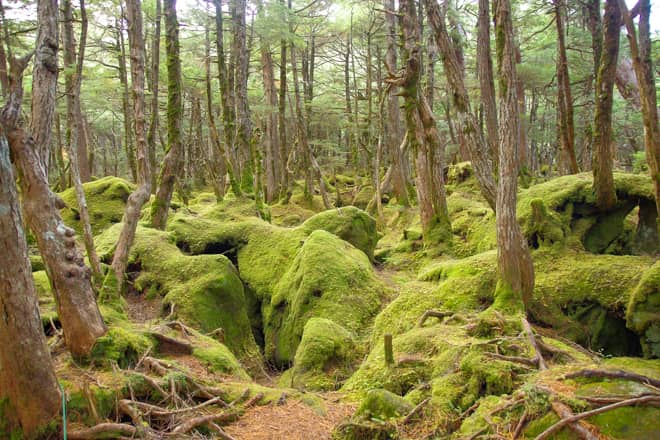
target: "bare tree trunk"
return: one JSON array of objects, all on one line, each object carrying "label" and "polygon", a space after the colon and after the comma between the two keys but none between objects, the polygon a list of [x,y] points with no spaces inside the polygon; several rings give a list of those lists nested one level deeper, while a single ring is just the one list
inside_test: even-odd
[{"label": "bare tree trunk", "polygon": [[574,131],[574,121],[572,95],[571,91],[567,57],[566,52],[564,19],[566,12],[566,5],[563,0],[553,0],[556,26],[558,39],[557,50],[557,61],[556,65],[557,75],[557,86],[558,94],[557,105],[559,118],[558,119],[558,130],[562,148],[563,162],[567,167],[571,174],[575,174],[579,172],[578,166],[575,154],[574,141],[575,136]]},{"label": "bare tree trunk", "polygon": [[225,177],[227,172],[226,155],[221,142],[217,128],[213,106],[213,97],[211,83],[211,62],[210,47],[209,24],[205,26],[205,63],[206,97],[206,103],[210,134],[210,155],[211,160],[210,175],[217,201],[221,201],[224,197],[226,189],[225,186]]},{"label": "bare tree trunk", "polygon": [[112,267],[114,271],[121,290],[124,284],[124,280],[130,249],[133,244],[141,208],[149,199],[151,192],[151,172],[148,159],[148,147],[146,141],[145,100],[144,94],[145,80],[145,64],[144,60],[145,48],[142,29],[143,25],[141,4],[140,0],[127,0],[127,16],[129,41],[131,57],[131,69],[133,104],[133,112],[135,120],[135,133],[137,157],[138,185],[137,189],[131,193],[128,199],[123,219],[123,226],[120,234],[112,263]]},{"label": "bare tree trunk", "polygon": [[510,0],[498,0],[495,13],[496,21],[496,38],[500,86],[499,143],[499,174],[497,196],[496,223],[498,254],[498,281],[496,289],[494,307],[501,310],[514,310],[520,305],[527,306],[531,300],[534,284],[534,270],[530,253],[516,217],[517,191],[517,182],[519,166],[518,147],[517,149],[519,124],[515,54],[516,47],[514,42]]},{"label": "bare tree trunk", "polygon": [[612,118],[613,94],[619,48],[619,39],[621,20],[621,14],[617,0],[606,0],[605,11],[603,19],[603,43],[596,86],[596,100],[594,122],[594,153],[593,162],[594,188],[596,195],[596,204],[602,210],[608,210],[614,207],[617,201],[612,171],[613,166],[612,153]]},{"label": "bare tree trunk", "polygon": [[[59,316],[67,346],[74,357],[81,357],[88,354],[97,338],[105,334],[106,328],[99,311],[90,280],[91,271],[85,266],[83,257],[75,246],[74,231],[63,224],[59,211],[64,203],[50,189],[44,165],[39,154],[46,149],[36,144],[36,138],[50,146],[56,93],[44,91],[40,88],[56,88],[57,70],[57,27],[50,27],[50,14],[57,14],[57,2],[39,2],[38,8],[40,31],[45,38],[39,40],[36,52],[35,66],[47,68],[50,75],[41,75],[39,81],[33,74],[33,106],[41,105],[41,111],[34,114],[33,126],[46,130],[36,135],[31,135],[19,127],[18,123],[23,95],[22,75],[29,59],[13,60],[11,68],[11,91],[10,96],[0,116],[20,179],[23,207],[28,226],[33,231],[54,292]],[[35,102],[34,100],[49,96],[54,99]]]},{"label": "bare tree trunk", "polygon": [[[399,148],[401,131],[400,124],[401,117],[399,107],[399,100],[396,89],[392,87],[388,95],[387,104],[387,127],[385,133],[385,138],[386,148],[389,153],[391,162],[391,169],[392,189],[399,204],[406,206],[410,206],[410,200],[408,195],[406,177],[407,174],[404,169],[404,162]],[[394,0],[383,0],[383,6],[387,12],[385,16],[387,37],[386,36],[387,48],[385,62],[388,73],[392,73],[396,71],[397,62],[396,19],[394,12],[395,7]]]},{"label": "bare tree trunk", "polygon": [[[119,76],[122,87],[122,105],[124,120],[124,144],[130,173],[134,182],[138,182],[137,168],[132,127],[134,118],[132,109],[130,105],[129,92],[128,76],[126,58],[126,49],[123,34],[122,20],[116,22],[117,32],[117,39],[116,43],[119,69]],[[122,6],[122,16],[124,13]]]},{"label": "bare tree trunk", "polygon": [[164,5],[168,82],[167,121],[168,146],[166,155],[163,160],[156,197],[151,207],[152,225],[156,228],[164,231],[166,224],[172,195],[177,176],[181,167],[182,147],[181,139],[183,114],[181,64],[179,52],[179,26],[176,13],[176,0],[165,0]]},{"label": "bare tree trunk", "polygon": [[46,428],[58,415],[60,407],[60,392],[53,365],[39,316],[39,307],[30,265],[13,172],[9,157],[9,147],[4,133],[0,133],[0,207],[0,241],[3,251],[0,255],[0,315],[4,317],[0,322],[0,398],[8,398],[9,408],[2,413],[6,421],[19,426],[26,438],[31,438]]},{"label": "bare tree trunk", "polygon": [[[151,119],[147,135],[147,140],[149,151],[149,159],[150,169],[155,171],[157,169],[156,156],[157,143],[156,138],[159,122],[159,108],[158,104],[159,96],[159,76],[160,54],[161,20],[162,9],[161,8],[161,0],[155,0],[156,6],[156,20],[154,26],[154,33],[152,43],[151,84],[151,90],[152,94],[151,101]],[[153,171],[151,181],[151,188],[154,192],[157,187],[157,174]]]},{"label": "bare tree trunk", "polygon": [[644,128],[644,136],[646,157],[652,181],[654,185],[654,191],[656,206],[658,214],[656,220],[660,232],[660,128],[658,119],[657,100],[652,55],[650,25],[651,4],[649,0],[640,0],[639,17],[639,39],[637,39],[631,16],[626,7],[625,2],[619,1],[620,6],[627,32],[635,71],[640,90]]},{"label": "bare tree trunk", "polygon": [[479,182],[482,194],[491,207],[495,210],[496,189],[493,177],[493,168],[488,159],[486,143],[483,138],[478,120],[471,111],[469,99],[458,57],[449,36],[437,2],[433,0],[424,0],[424,5],[427,12],[428,22],[435,36],[437,45],[440,51],[449,87],[451,91],[454,106],[456,110],[460,126],[464,128],[464,134],[475,174]]},{"label": "bare tree trunk", "polygon": [[[87,150],[83,122],[80,105],[80,93],[86,36],[87,20],[84,20],[80,40],[80,47],[77,62],[73,39],[73,14],[70,0],[63,0],[63,33],[65,72],[65,84],[67,99],[67,128],[69,141],[67,145],[67,153],[69,157],[71,175],[74,184],[80,217],[83,229],[83,236],[86,250],[95,279],[100,280],[102,275],[100,261],[96,252],[92,232],[88,207],[82,183],[90,178],[89,165],[87,158]],[[81,11],[85,10],[85,2],[81,0]]]},{"label": "bare tree trunk", "polygon": [[490,41],[490,9],[489,0],[479,0],[479,7],[477,43],[477,64],[483,109],[486,128],[487,142],[490,154],[491,160],[495,160],[498,155],[498,147],[499,143],[498,136],[497,108],[496,104]]},{"label": "bare tree trunk", "polygon": [[241,188],[245,191],[252,191],[253,181],[253,171],[254,153],[252,143],[252,129],[247,92],[248,68],[249,61],[246,40],[246,0],[232,0],[233,22],[233,30],[234,38],[232,46],[232,56],[235,61],[234,81],[236,110],[236,137],[238,152],[241,163]]},{"label": "bare tree trunk", "polygon": [[444,154],[433,114],[424,94],[421,90],[421,39],[419,23],[413,0],[402,0],[400,4],[400,10],[403,49],[406,60],[404,77],[393,80],[401,87],[405,103],[405,113],[408,132],[408,139],[416,153],[417,191],[424,241],[451,243],[451,227],[447,208],[444,184],[442,173],[434,173],[435,157],[441,158]]}]

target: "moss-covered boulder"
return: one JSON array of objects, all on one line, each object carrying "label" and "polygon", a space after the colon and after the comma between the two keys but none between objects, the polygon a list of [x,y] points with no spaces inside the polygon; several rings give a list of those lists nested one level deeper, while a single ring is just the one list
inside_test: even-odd
[{"label": "moss-covered boulder", "polygon": [[352,332],[363,330],[379,309],[383,295],[385,290],[375,277],[369,261],[365,254],[336,236],[324,231],[316,230],[308,237],[288,268],[276,285],[270,301],[262,306],[264,313],[264,330],[266,342],[266,355],[281,365],[292,362],[302,337],[305,324],[312,317],[329,318]]},{"label": "moss-covered boulder", "polygon": [[301,341],[296,351],[293,367],[284,374],[280,382],[284,386],[317,390],[329,390],[336,389],[348,376],[352,371],[353,365],[361,352],[357,348],[354,335],[343,327],[326,318],[310,318],[305,325]]},{"label": "moss-covered boulder", "polygon": [[382,389],[373,389],[368,391],[365,398],[356,412],[356,416],[368,419],[387,420],[400,417],[405,416],[413,409],[413,405],[401,397],[389,391]]},{"label": "moss-covered boulder", "polygon": [[[94,235],[98,234],[113,224],[121,222],[129,195],[135,187],[125,180],[117,177],[109,176],[98,180],[88,182],[83,185],[90,216],[90,221]],[[80,223],[80,215],[78,211],[78,205],[74,188],[70,188],[59,194],[67,205],[61,212],[63,220],[66,224],[73,228],[81,235],[82,227]]]},{"label": "moss-covered boulder", "polygon": [[645,272],[632,294],[628,303],[626,314],[626,321],[628,328],[640,335],[641,344],[646,357],[660,357],[660,261],[657,261],[650,269]]},{"label": "moss-covered boulder", "polygon": [[[135,242],[129,257],[129,272],[134,271],[138,272],[133,285],[138,291],[148,295],[159,295],[163,297],[163,305],[168,311],[171,304],[174,308],[174,317],[205,333],[221,328],[224,330],[226,343],[239,357],[255,355],[258,351],[251,329],[247,313],[246,297],[237,271],[229,259],[222,255],[204,255],[192,256],[184,255],[172,242],[167,233],[148,228],[138,227]],[[120,224],[112,227],[97,239],[101,257],[107,258],[111,255],[120,229]]]}]

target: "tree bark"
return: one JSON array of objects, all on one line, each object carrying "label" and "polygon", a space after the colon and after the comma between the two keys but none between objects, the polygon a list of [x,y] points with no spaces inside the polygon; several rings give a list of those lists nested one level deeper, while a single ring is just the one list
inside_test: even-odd
[{"label": "tree bark", "polygon": [[459,124],[463,129],[470,157],[482,194],[490,206],[495,210],[496,188],[493,177],[493,168],[488,159],[486,142],[483,138],[478,120],[471,110],[469,99],[458,57],[449,37],[445,23],[436,0],[423,0],[428,18],[428,22],[435,36],[437,46],[440,52],[453,102],[454,107],[457,113]]},{"label": "tree bark", "polygon": [[[138,181],[136,158],[135,156],[134,139],[132,128],[134,118],[132,109],[130,104],[130,100],[128,78],[128,72],[126,60],[126,48],[123,33],[123,29],[121,20],[116,22],[117,33],[116,48],[117,52],[119,69],[119,76],[122,87],[122,107],[124,119],[124,144],[130,173],[134,182]],[[122,6],[122,16],[124,13]]]},{"label": "tree bark", "polygon": [[566,9],[565,0],[553,0],[554,4],[554,13],[558,39],[557,48],[557,60],[556,64],[558,97],[557,102],[558,116],[558,131],[561,144],[563,160],[563,164],[571,174],[575,174],[579,172],[574,146],[575,131],[574,128],[574,115],[567,56],[566,53],[565,34],[564,17],[566,13]]},{"label": "tree bark", "polygon": [[656,219],[660,233],[660,129],[657,106],[657,100],[652,55],[650,24],[651,5],[649,0],[640,0],[639,15],[639,39],[637,39],[631,15],[627,10],[625,2],[619,1],[620,7],[627,30],[633,63],[640,90],[644,128],[644,137],[646,157],[654,189],[655,200],[658,215]]},{"label": "tree bark", "polygon": [[145,84],[145,64],[144,60],[145,48],[142,30],[143,26],[141,0],[127,0],[127,13],[128,31],[131,59],[131,68],[133,107],[133,114],[135,121],[136,159],[138,182],[138,186],[128,198],[123,219],[123,226],[117,244],[112,262],[112,266],[121,290],[123,289],[125,273],[128,262],[129,252],[133,244],[141,207],[148,201],[151,193],[151,172],[148,159],[148,147],[146,141],[145,100],[144,92]]},{"label": "tree bark", "polygon": [[164,231],[166,224],[172,195],[178,174],[182,164],[182,124],[183,116],[181,67],[179,37],[179,26],[176,11],[176,0],[164,0],[164,7],[166,38],[167,70],[168,76],[167,127],[167,152],[163,160],[156,197],[151,207],[152,225],[156,228]]},{"label": "tree bark", "polygon": [[612,171],[613,166],[612,153],[612,121],[613,93],[619,49],[619,38],[621,22],[621,13],[617,0],[606,0],[603,22],[603,43],[600,60],[600,64],[596,84],[596,97],[594,123],[594,151],[593,164],[594,188],[596,195],[596,203],[599,209],[606,211],[613,208],[617,201]]},{"label": "tree bark", "polygon": [[20,426],[26,438],[31,438],[49,425],[58,415],[60,407],[60,391],[39,315],[39,307],[30,265],[12,166],[9,157],[9,147],[4,133],[0,133],[0,208],[0,241],[3,251],[0,255],[0,314],[3,318],[0,323],[0,398],[8,398],[9,408],[3,414],[10,423]]},{"label": "tree bark", "polygon": [[499,142],[498,137],[497,105],[496,107],[494,80],[493,75],[493,64],[491,55],[490,36],[490,4],[489,0],[479,0],[477,44],[477,67],[481,93],[481,101],[483,105],[483,109],[486,128],[487,142],[491,160],[497,159]]},{"label": "tree bark", "polygon": [[[159,96],[159,76],[160,54],[161,20],[162,9],[161,8],[161,0],[155,0],[156,6],[156,20],[154,26],[154,33],[152,43],[151,84],[151,90],[152,94],[151,101],[151,118],[147,135],[147,142],[149,150],[149,162],[151,171],[157,169],[156,157],[157,143],[156,139],[158,130],[159,120],[159,108],[158,104]],[[153,171],[151,181],[151,188],[153,192],[157,187],[157,174]]]},{"label": "tree bark", "polygon": [[510,0],[498,0],[496,8],[496,39],[498,59],[498,74],[500,83],[499,144],[499,175],[497,192],[496,225],[498,256],[498,279],[493,307],[502,310],[515,310],[521,305],[527,306],[531,300],[534,284],[534,270],[530,253],[516,217],[517,191],[517,183],[519,167],[518,146],[519,138],[518,134],[519,123],[515,53],[516,47],[514,42]]}]

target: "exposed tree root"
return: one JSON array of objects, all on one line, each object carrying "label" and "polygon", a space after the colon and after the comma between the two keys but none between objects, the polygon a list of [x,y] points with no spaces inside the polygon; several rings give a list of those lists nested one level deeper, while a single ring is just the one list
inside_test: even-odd
[{"label": "exposed tree root", "polygon": [[68,438],[74,440],[85,440],[101,438],[116,438],[119,436],[137,437],[138,431],[134,426],[128,424],[116,423],[102,423],[92,427],[84,429],[69,431],[68,434]]},{"label": "exposed tree root", "polygon": [[[599,440],[598,434],[591,431],[596,428],[585,423],[581,421],[576,421],[568,424],[570,429],[583,440]],[[561,419],[567,419],[574,416],[574,415],[570,408],[564,404],[556,400],[550,402],[553,409]]]},{"label": "exposed tree root", "polygon": [[433,318],[437,318],[441,320],[445,318],[446,317],[452,316],[454,314],[452,312],[448,312],[435,310],[426,310],[422,316],[421,317],[418,323],[418,327],[424,326],[423,325],[427,319],[433,317]]},{"label": "exposed tree root", "polygon": [[539,370],[545,370],[548,368],[538,344],[535,336],[531,326],[527,319],[523,317],[521,320],[522,325],[525,332],[527,334],[528,340],[535,353],[535,359],[537,363]]},{"label": "exposed tree root", "polygon": [[660,388],[660,381],[649,377],[633,373],[618,370],[614,371],[606,370],[597,370],[585,369],[565,375],[563,378],[566,379],[579,377],[592,378],[598,378],[621,379],[637,382],[650,385],[656,388]]},{"label": "exposed tree root", "polygon": [[427,398],[422,401],[409,412],[403,420],[402,423],[405,424],[409,423],[422,409],[430,400],[430,398]]},{"label": "exposed tree root", "polygon": [[172,430],[171,435],[175,437],[189,432],[197,427],[212,423],[216,424],[221,423],[226,423],[234,421],[239,418],[239,414],[236,412],[227,412],[201,416],[191,418],[182,423]]}]

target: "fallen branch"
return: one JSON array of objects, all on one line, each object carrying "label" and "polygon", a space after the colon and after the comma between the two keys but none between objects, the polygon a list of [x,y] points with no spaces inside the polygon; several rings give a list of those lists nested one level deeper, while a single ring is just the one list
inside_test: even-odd
[{"label": "fallen branch", "polygon": [[236,420],[240,417],[237,412],[226,412],[224,413],[214,414],[190,418],[175,428],[171,433],[172,436],[179,436],[189,432],[197,427],[211,423],[228,423]]},{"label": "fallen branch", "polygon": [[524,330],[527,335],[529,342],[533,349],[535,353],[535,357],[538,363],[539,370],[547,370],[547,364],[546,364],[541,351],[537,343],[534,333],[530,324],[524,316],[521,320],[522,325]]},{"label": "fallen branch", "polygon": [[433,317],[441,320],[445,318],[446,317],[453,315],[453,314],[454,313],[435,310],[426,310],[422,316],[421,317],[418,323],[418,327],[424,326],[423,325],[427,319]]},{"label": "fallen branch", "polygon": [[146,368],[161,376],[167,375],[168,373],[169,366],[167,366],[160,361],[151,357],[147,356],[143,359],[143,363]]},{"label": "fallen branch", "polygon": [[660,381],[646,376],[619,370],[593,370],[587,369],[567,374],[562,379],[567,379],[579,377],[592,378],[598,378],[621,379],[637,382],[644,384],[648,384],[654,387],[660,387]]},{"label": "fallen branch", "polygon": [[[577,421],[567,424],[571,430],[583,440],[597,440],[600,438],[597,433],[593,433],[585,423],[581,421]],[[574,415],[570,408],[566,405],[554,399],[551,403],[553,409],[561,419],[568,419],[574,416]]]},{"label": "fallen branch", "polygon": [[245,403],[243,406],[245,408],[249,408],[257,404],[263,399],[264,395],[264,393],[259,392],[261,393],[258,393],[247,401]]},{"label": "fallen branch", "polygon": [[138,430],[133,425],[118,423],[103,423],[84,429],[69,431],[68,434],[68,439],[75,440],[85,440],[101,438],[116,438],[119,436],[123,436],[134,437],[138,434]]},{"label": "fallen branch", "polygon": [[427,398],[422,401],[409,412],[403,420],[402,424],[406,424],[410,422],[415,416],[430,400],[430,398]]},{"label": "fallen branch", "polygon": [[655,393],[642,393],[637,395],[632,396],[620,397],[582,397],[582,399],[592,404],[597,405],[607,405],[620,402],[625,400],[647,396],[658,395]]},{"label": "fallen branch", "polygon": [[580,420],[586,418],[622,407],[630,406],[647,403],[656,404],[660,404],[660,396],[655,395],[653,396],[646,396],[638,398],[630,399],[619,402],[599,408],[578,414],[561,420],[548,428],[535,438],[535,440],[543,440],[548,438],[553,434],[565,426]]}]

